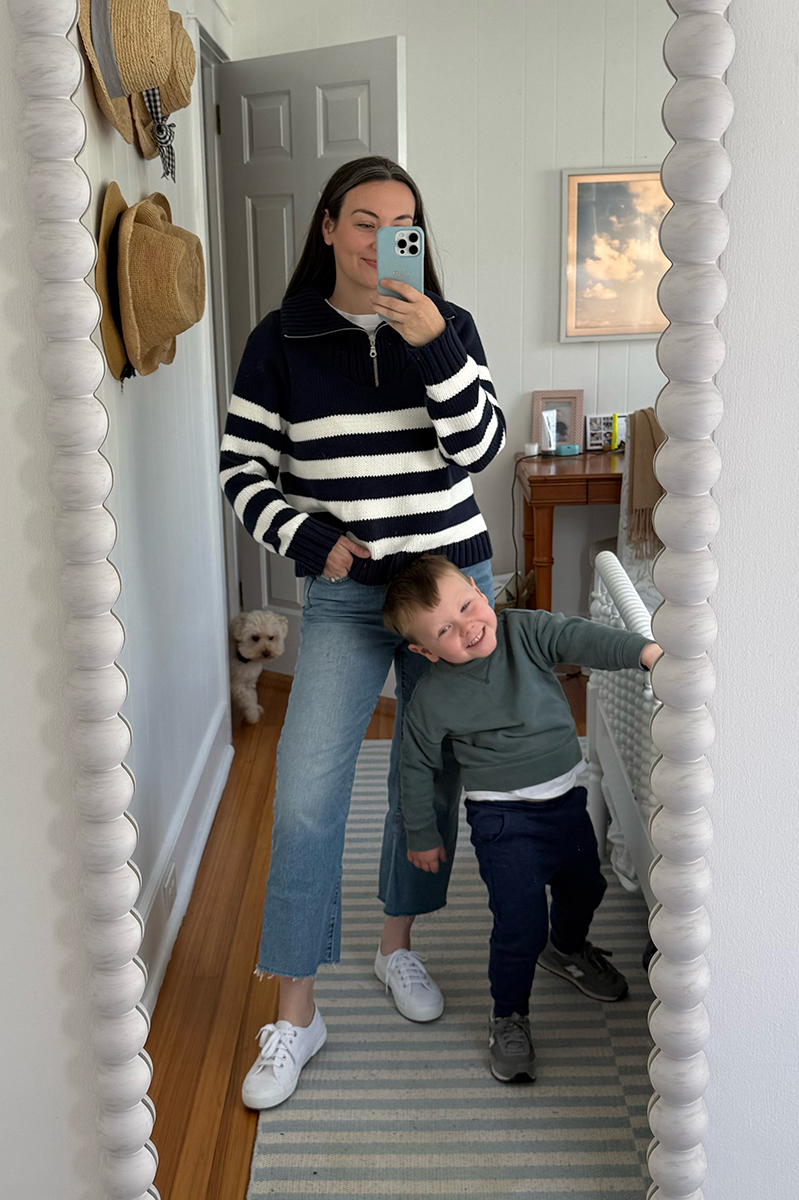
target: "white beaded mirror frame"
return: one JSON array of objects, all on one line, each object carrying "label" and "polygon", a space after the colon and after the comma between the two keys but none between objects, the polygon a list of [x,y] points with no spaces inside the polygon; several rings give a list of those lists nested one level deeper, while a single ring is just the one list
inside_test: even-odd
[{"label": "white beaded mirror frame", "polygon": [[[733,56],[734,38],[725,16],[729,0],[669,0],[677,18],[665,39],[665,60],[676,80],[663,105],[664,124],[676,143],[663,163],[663,184],[674,203],[661,228],[662,249],[673,264],[660,285],[660,305],[670,324],[658,343],[658,360],[669,381],[656,401],[657,418],[668,437],[656,455],[656,473],[666,492],[655,509],[655,528],[665,547],[655,563],[654,579],[665,600],[653,618],[654,635],[666,652],[653,670],[653,684],[662,704],[653,722],[653,739],[661,755],[652,770],[651,788],[660,805],[652,819],[654,908],[649,925],[658,950],[649,970],[655,999],[648,1015],[652,1035],[649,1169],[653,1180],[646,1200],[702,1200],[706,1165],[705,1151],[708,1017],[703,1001],[708,988],[709,874],[704,856],[712,836],[708,811],[714,781],[705,755],[715,732],[706,705],[714,689],[714,671],[706,653],[717,631],[708,599],[716,587],[717,569],[708,546],[718,530],[719,514],[711,493],[721,465],[712,435],[721,418],[722,401],[712,381],[723,360],[724,344],[714,321],[726,301],[725,280],[716,263],[728,240],[728,223],[719,203],[730,177],[729,159],[720,141],[732,117],[732,100],[722,78]],[[85,119],[72,100],[81,79],[82,60],[67,36],[77,20],[77,0],[6,0],[18,31],[17,80],[26,100],[19,125],[19,142],[32,159],[25,191],[35,221],[30,258],[40,280],[36,319],[47,341],[40,354],[40,375],[51,393],[46,423],[55,454],[51,479],[60,508],[55,537],[62,557],[73,753],[78,772],[75,800],[82,819],[87,942],[90,959],[96,1059],[101,1186],[112,1200],[153,1200],[157,1154],[150,1138],[155,1112],[147,1094],[153,1068],[144,1048],[150,1020],[140,1003],[147,975],[136,955],[144,928],[134,906],[142,881],[131,859],[138,835],[128,810],[134,783],[123,763],[130,744],[130,730],[118,711],[126,697],[127,681],[115,662],[125,635],[112,610],[120,591],[119,575],[107,558],[116,542],[116,524],[105,504],[113,486],[110,466],[100,451],[107,432],[107,412],[94,394],[104,375],[104,359],[91,338],[100,317],[99,301],[86,280],[95,263],[95,240],[81,222],[90,200],[89,181],[75,160],[85,141]]]}]

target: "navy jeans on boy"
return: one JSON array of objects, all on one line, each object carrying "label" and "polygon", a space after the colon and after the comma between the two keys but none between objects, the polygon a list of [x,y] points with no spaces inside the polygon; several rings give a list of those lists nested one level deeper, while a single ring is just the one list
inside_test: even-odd
[{"label": "navy jeans on boy", "polygon": [[[466,801],[467,816],[482,878],[487,885],[494,922],[490,945],[489,974],[495,1017],[527,1014],[537,958],[551,936],[552,945],[562,953],[571,954],[583,948],[594,911],[600,903],[607,885],[600,869],[596,839],[586,809],[586,789],[577,786],[560,797],[542,801]],[[551,909],[547,912],[546,884],[551,888]]]}]

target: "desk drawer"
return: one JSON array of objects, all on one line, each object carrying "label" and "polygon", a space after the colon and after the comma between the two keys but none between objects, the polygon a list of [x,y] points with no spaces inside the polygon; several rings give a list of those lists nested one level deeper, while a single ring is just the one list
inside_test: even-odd
[{"label": "desk drawer", "polygon": [[620,500],[621,484],[620,480],[608,479],[588,480],[588,495],[587,504],[618,504]]},{"label": "desk drawer", "polygon": [[567,479],[555,480],[536,481],[531,489],[530,502],[533,506],[540,505],[584,505],[588,503],[588,488],[585,480],[571,480]]}]

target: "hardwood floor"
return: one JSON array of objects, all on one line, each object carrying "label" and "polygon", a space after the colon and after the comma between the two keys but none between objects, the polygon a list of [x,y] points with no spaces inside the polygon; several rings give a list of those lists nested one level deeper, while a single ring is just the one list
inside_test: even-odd
[{"label": "hardwood floor", "polygon": [[[147,1046],[156,1067],[151,1093],[158,1112],[153,1137],[161,1159],[155,1182],[164,1200],[244,1200],[258,1115],[244,1108],[240,1099],[241,1080],[255,1057],[257,1030],[276,1016],[276,986],[271,980],[258,981],[253,973],[260,938],[261,918],[270,854],[276,748],[290,689],[290,677],[264,671],[258,690],[265,714],[257,725],[234,730],[235,756],[201,864],[194,889],[157,1002]],[[585,676],[562,680],[580,735],[585,733]],[[366,737],[391,738],[393,728],[394,700],[380,700]]]}]

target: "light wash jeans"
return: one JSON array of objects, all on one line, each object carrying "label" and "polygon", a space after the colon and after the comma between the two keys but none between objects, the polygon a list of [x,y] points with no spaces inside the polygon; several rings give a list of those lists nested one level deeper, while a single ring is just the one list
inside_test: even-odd
[{"label": "light wash jeans", "polygon": [[[455,850],[461,784],[458,765],[445,742],[445,764],[436,782],[436,809],[447,860],[436,874],[423,872],[408,862],[405,834],[399,803],[399,757],[403,708],[430,663],[382,626],[385,587],[363,585],[349,579],[335,583],[317,575],[306,580],[300,649],[287,711],[277,751],[277,771],[271,865],[268,879],[258,971],[293,977],[312,977],[320,964],[339,961],[341,918],[340,880],[345,828],[357,755],[392,660],[395,666],[397,706],[388,782],[389,800],[380,865],[379,898],[387,915],[415,915],[443,908]],[[493,596],[490,562],[486,561],[464,570],[491,601]]]}]

